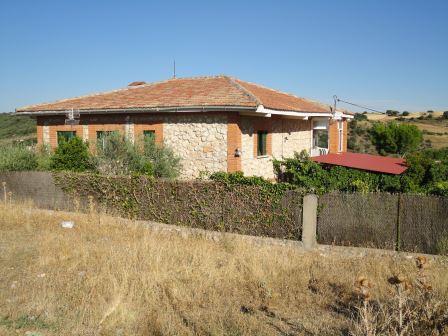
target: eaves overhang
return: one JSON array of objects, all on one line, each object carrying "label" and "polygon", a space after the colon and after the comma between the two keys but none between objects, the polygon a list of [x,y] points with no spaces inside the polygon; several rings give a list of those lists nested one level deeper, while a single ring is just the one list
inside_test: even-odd
[{"label": "eaves overhang", "polygon": [[14,112],[18,115],[37,116],[64,115],[70,112],[75,111],[81,115],[102,114],[112,114],[135,113],[155,113],[159,112],[174,113],[184,113],[207,112],[227,112],[232,111],[236,112],[243,111],[255,111],[257,108],[250,106],[236,106],[233,105],[229,106],[196,106],[176,107],[172,107],[128,108],[98,109],[81,109],[59,110],[29,111],[23,111],[17,110]]}]

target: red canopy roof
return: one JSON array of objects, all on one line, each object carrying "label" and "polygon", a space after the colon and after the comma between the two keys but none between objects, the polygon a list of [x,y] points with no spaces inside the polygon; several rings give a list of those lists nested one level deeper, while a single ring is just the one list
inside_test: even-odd
[{"label": "red canopy roof", "polygon": [[402,173],[407,170],[407,168],[405,160],[401,158],[397,158],[374,155],[348,152],[343,152],[345,153],[330,154],[318,156],[312,158],[313,161],[325,164],[336,165],[370,171],[397,175]]}]

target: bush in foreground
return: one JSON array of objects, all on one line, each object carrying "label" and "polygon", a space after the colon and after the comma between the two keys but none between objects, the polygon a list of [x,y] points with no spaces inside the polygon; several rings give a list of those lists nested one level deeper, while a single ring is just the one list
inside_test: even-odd
[{"label": "bush in foreground", "polygon": [[83,142],[83,140],[78,137],[74,137],[67,141],[62,141],[58,146],[53,154],[50,159],[50,168],[54,170],[68,170],[78,172],[82,172],[93,169],[92,159],[90,155],[87,143]]},{"label": "bush in foreground", "polygon": [[103,174],[121,175],[136,174],[140,174],[162,178],[175,178],[179,175],[181,167],[180,164],[180,158],[168,147],[162,145],[156,144],[152,138],[138,139],[134,144],[119,134],[111,134],[102,138],[100,146],[98,146],[97,167],[98,171]]}]

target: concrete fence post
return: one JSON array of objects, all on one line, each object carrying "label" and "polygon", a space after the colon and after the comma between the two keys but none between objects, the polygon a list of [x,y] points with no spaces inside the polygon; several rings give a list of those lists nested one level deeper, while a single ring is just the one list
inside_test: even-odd
[{"label": "concrete fence post", "polygon": [[313,194],[308,194],[303,197],[302,234],[302,241],[304,249],[311,249],[317,247],[317,215],[318,197]]}]

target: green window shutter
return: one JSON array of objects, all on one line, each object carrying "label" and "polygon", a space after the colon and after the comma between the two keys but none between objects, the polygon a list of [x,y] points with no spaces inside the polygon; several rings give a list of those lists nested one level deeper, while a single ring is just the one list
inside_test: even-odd
[{"label": "green window shutter", "polygon": [[155,140],[155,131],[153,130],[145,130],[144,129],[143,134],[145,140],[148,139]]},{"label": "green window shutter", "polygon": [[257,134],[257,154],[258,156],[262,156],[267,155],[267,131],[258,131]]},{"label": "green window shutter", "polygon": [[97,144],[97,148],[100,147],[98,148],[104,149],[105,143],[105,137],[114,134],[119,134],[119,131],[98,131],[96,132]]},{"label": "green window shutter", "polygon": [[57,131],[57,138],[58,144],[59,144],[64,141],[68,141],[76,136],[76,132],[74,131]]}]

